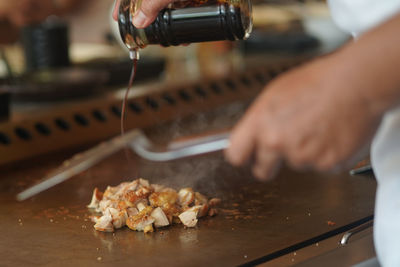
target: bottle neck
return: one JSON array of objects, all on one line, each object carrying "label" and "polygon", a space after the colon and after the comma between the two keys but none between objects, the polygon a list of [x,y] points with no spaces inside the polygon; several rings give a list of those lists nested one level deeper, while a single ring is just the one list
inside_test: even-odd
[{"label": "bottle neck", "polygon": [[138,49],[132,49],[134,50],[129,50],[129,55],[131,60],[139,60],[140,56]]},{"label": "bottle neck", "polygon": [[[122,0],[120,4],[118,18],[118,23],[120,35],[122,40],[130,51],[134,51],[140,48],[144,47],[148,44],[145,33],[143,29],[138,29],[132,25],[132,19],[131,0]],[[131,56],[137,56],[136,54],[132,53],[131,52]]]}]

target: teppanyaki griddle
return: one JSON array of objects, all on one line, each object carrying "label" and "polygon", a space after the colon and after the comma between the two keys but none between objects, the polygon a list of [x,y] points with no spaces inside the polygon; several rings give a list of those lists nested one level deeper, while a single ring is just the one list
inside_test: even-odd
[{"label": "teppanyaki griddle", "polygon": [[[0,253],[1,265],[10,266],[23,265],[68,266],[129,265],[202,266],[206,265],[225,266],[260,263],[278,257],[342,232],[372,218],[376,183],[372,176],[350,176],[346,173],[332,174],[295,173],[285,168],[273,182],[261,183],[254,180],[247,167],[241,169],[230,167],[219,153],[165,163],[151,163],[121,151],[106,158],[100,163],[66,182],[24,202],[17,202],[14,195],[33,184],[67,158],[91,146],[88,142],[71,142],[60,151],[44,156],[38,152],[34,158],[11,165],[2,166],[0,184],[0,220],[4,229],[0,241]],[[202,220],[195,229],[185,229],[179,224],[148,235],[122,228],[114,234],[97,232],[88,218],[90,214],[86,207],[90,200],[93,188],[98,186],[102,191],[109,185],[114,185],[142,176],[154,183],[159,183],[178,188],[189,186],[211,197],[221,197],[222,203],[219,216]],[[198,104],[210,112],[200,113],[163,125],[155,124],[147,133],[162,143],[178,132],[184,135],[202,132],[201,126],[207,130],[230,127],[238,118],[244,109],[242,94],[259,92],[249,91],[251,83],[260,86],[265,83],[245,80],[234,92],[227,87],[216,87],[215,95],[211,96],[214,87],[202,85],[210,95],[208,102],[203,99],[176,105],[180,114],[185,105],[193,109]],[[54,130],[55,135],[47,137],[35,136],[30,140],[11,139],[11,143],[2,145],[8,153],[25,152],[27,147],[38,149],[49,140],[67,140],[71,136],[97,137],[101,129],[120,124],[110,116],[111,124],[91,123],[93,127],[73,126],[68,135]],[[160,117],[173,110],[165,105],[139,115],[131,114],[131,123],[153,120],[159,122]],[[216,101],[216,96],[232,101],[241,99],[239,107],[221,107],[221,102]],[[199,87],[190,87],[184,92],[191,92]],[[153,95],[152,99],[160,99]]]},{"label": "teppanyaki griddle", "polygon": [[[0,242],[0,256],[2,263],[7,266],[25,265],[65,266],[78,265],[83,266],[127,264],[137,266],[202,266],[206,265],[227,266],[246,264],[255,260],[272,258],[297,245],[324,238],[369,219],[373,213],[375,184],[373,177],[303,173],[295,173],[286,169],[271,183],[261,183],[254,180],[247,169],[236,169],[228,165],[220,154],[216,154],[168,163],[152,163],[138,159],[132,153],[128,161],[123,151],[110,157],[88,171],[25,202],[15,202],[15,194],[64,158],[66,153],[43,158],[19,168],[2,172],[0,184],[0,218],[4,230]],[[96,232],[88,218],[90,214],[86,207],[90,200],[93,188],[98,187],[103,191],[107,185],[114,185],[137,177],[144,177],[153,182],[179,187],[190,186],[211,197],[216,196],[223,199],[220,214],[215,217],[201,220],[195,229],[185,229],[180,224],[147,235],[124,228],[113,233]]]}]

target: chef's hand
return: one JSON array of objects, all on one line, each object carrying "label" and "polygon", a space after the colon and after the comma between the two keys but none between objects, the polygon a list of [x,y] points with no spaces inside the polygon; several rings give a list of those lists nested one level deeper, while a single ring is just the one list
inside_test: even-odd
[{"label": "chef's hand", "polygon": [[[164,8],[169,4],[173,2],[175,0],[143,0],[139,9],[134,16],[133,23],[135,27],[140,28],[144,28],[150,25],[155,19],[160,10]],[[114,7],[113,16],[114,20],[118,20],[118,11],[120,3],[121,0],[117,0]]]},{"label": "chef's hand", "polygon": [[235,128],[231,138],[231,147],[225,152],[228,159],[233,165],[243,165],[254,156],[253,175],[262,180],[266,180],[274,175],[281,161],[285,162],[295,169],[301,170],[310,168],[323,171],[330,170],[347,163],[353,159],[355,155],[368,145],[380,122],[382,112],[375,112],[368,101],[362,97],[364,86],[362,82],[366,77],[357,77],[357,71],[346,66],[340,56],[330,55],[298,68],[283,75],[268,85]]},{"label": "chef's hand", "polygon": [[387,111],[400,106],[400,76],[398,72],[400,65],[400,36],[398,32],[400,25],[400,13],[389,20],[365,34],[356,42],[351,42],[335,53],[316,60],[283,75],[268,85],[236,127],[231,138],[231,147],[225,152],[228,159],[233,165],[242,165],[254,157],[253,174],[260,179],[269,179],[281,161],[285,161],[294,168],[302,170],[308,168],[325,171],[350,163],[368,146],[380,123],[382,117]]}]

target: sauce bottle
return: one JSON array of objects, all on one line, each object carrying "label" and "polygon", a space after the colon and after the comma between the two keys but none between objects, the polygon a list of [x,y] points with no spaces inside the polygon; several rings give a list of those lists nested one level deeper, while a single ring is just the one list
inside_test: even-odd
[{"label": "sauce bottle", "polygon": [[160,11],[154,22],[149,26],[143,29],[135,28],[132,23],[133,16],[140,6],[142,0],[122,0],[120,6],[118,19],[120,34],[123,41],[131,52],[131,59],[138,58],[138,54],[137,50],[151,44],[158,44],[164,46],[174,46],[187,43],[205,42],[210,41],[229,40],[234,41],[248,38],[252,29],[252,6],[250,0],[179,0],[175,2],[168,7]]}]

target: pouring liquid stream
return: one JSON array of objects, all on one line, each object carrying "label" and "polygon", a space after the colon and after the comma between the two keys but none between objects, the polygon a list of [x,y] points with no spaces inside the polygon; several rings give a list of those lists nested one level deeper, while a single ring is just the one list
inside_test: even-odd
[{"label": "pouring liquid stream", "polygon": [[133,64],[131,73],[127,90],[126,90],[122,104],[121,115],[121,123],[120,121],[121,129],[121,136],[124,135],[125,131],[126,112],[127,103],[130,90],[132,86],[136,75],[137,65],[137,60],[135,57],[133,60]]},{"label": "pouring liquid stream", "polygon": [[[132,68],[130,77],[127,89],[126,89],[122,104],[121,113],[121,119],[120,123],[121,131],[121,135],[122,137],[125,133],[125,127],[127,116],[127,111],[126,113],[128,99],[130,90],[132,88],[134,80],[135,80],[137,69],[137,63],[138,57],[136,56],[132,58]],[[128,146],[125,149],[125,155],[127,160],[130,161],[129,150]],[[138,51],[134,51],[135,55],[139,52]]]}]

